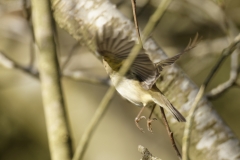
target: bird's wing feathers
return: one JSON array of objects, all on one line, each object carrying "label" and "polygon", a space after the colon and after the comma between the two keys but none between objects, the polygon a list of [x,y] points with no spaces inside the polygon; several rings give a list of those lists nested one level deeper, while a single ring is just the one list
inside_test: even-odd
[{"label": "bird's wing feathers", "polygon": [[159,74],[159,73],[156,69],[156,67],[149,58],[147,54],[142,50],[135,59],[136,63],[133,63],[131,70],[138,78],[142,80],[141,83],[142,87],[147,90],[151,89],[152,87],[155,83],[158,78]]},{"label": "bird's wing feathers", "polygon": [[166,66],[168,66],[174,63],[185,53],[189,51],[195,47],[196,47],[196,46],[199,42],[200,41],[198,37],[198,33],[197,33],[194,38],[192,42],[191,38],[186,48],[181,52],[174,56],[161,61],[155,65],[159,66],[158,67],[159,72],[163,70],[162,69]]},{"label": "bird's wing feathers", "polygon": [[[116,66],[121,66],[124,60],[126,60],[135,44],[135,41],[129,40],[129,37],[123,35],[123,32],[117,32],[119,33],[115,36],[112,27],[108,26],[104,26],[103,29],[102,34],[97,33],[97,50],[99,54],[101,54],[108,63],[110,67],[114,70],[115,69],[117,70]],[[151,89],[152,86],[155,82],[158,77],[158,73],[155,65],[150,59],[145,50],[142,49],[137,56],[129,70],[129,73],[132,74],[141,81],[142,87],[145,89]]]},{"label": "bird's wing feathers", "polygon": [[[103,27],[102,33],[96,33],[97,37],[96,38],[97,50],[99,54],[101,54],[112,69],[118,71],[122,65],[125,59],[126,60],[135,44],[135,41],[129,39],[129,37],[125,35],[123,31],[120,31],[116,34],[111,26],[105,24]],[[179,59],[181,55],[187,52],[196,46],[198,42],[198,34],[196,34],[194,40],[189,42],[188,46],[180,53],[170,58],[161,61],[155,64],[152,62],[144,49],[141,50],[136,58],[133,63],[129,70],[129,73],[135,76],[141,83],[143,88],[147,90],[151,89],[154,84],[155,83],[164,67],[172,64]]]}]

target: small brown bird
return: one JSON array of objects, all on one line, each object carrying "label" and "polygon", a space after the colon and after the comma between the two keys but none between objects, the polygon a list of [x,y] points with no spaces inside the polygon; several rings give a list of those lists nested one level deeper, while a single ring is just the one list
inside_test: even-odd
[{"label": "small brown bird", "polygon": [[[134,61],[132,65],[129,70],[120,83],[116,85],[117,80],[120,76],[118,72],[124,62],[127,58],[135,44],[135,41],[131,40],[128,36],[124,36],[124,32],[122,30],[115,34],[112,27],[105,25],[103,28],[102,32],[98,32],[96,35],[96,41],[97,49],[98,53],[102,56],[103,60],[104,67],[108,75],[110,76],[112,84],[115,86],[117,91],[125,98],[131,102],[139,106],[143,106],[139,113],[135,119],[136,126],[142,131],[144,130],[137,123],[145,116],[141,116],[141,113],[146,106],[153,106],[154,110],[156,104],[162,107],[171,113],[176,120],[180,122],[185,122],[185,119],[177,109],[176,109],[156,86],[156,82],[160,75],[160,73],[163,69],[163,68],[172,64],[184,53],[195,47],[197,43],[198,33],[194,39],[191,43],[191,39],[187,47],[180,53],[170,58],[163,60],[158,63],[153,63],[144,49],[142,49]],[[152,111],[147,121],[148,130],[152,131],[151,127],[151,123],[155,118],[151,119],[151,117],[153,110]]]}]

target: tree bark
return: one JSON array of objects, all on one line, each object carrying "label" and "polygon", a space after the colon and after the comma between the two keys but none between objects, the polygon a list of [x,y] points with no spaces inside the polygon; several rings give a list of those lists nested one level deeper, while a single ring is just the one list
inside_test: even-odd
[{"label": "tree bark", "polygon": [[[55,19],[60,27],[63,28],[77,40],[88,45],[91,50],[94,51],[93,34],[105,23],[111,23],[115,26],[116,30],[123,30],[127,33],[130,33],[133,38],[137,38],[133,24],[120,13],[109,1],[103,0],[70,0],[51,0]],[[207,99],[203,98],[200,102],[194,118],[193,130],[191,135],[190,158],[196,160],[231,159],[240,159],[240,145],[239,141],[227,125],[223,121],[213,108],[211,104]],[[199,88],[187,77],[181,69],[174,65],[174,66],[168,68],[163,75],[163,80],[157,82],[158,87],[159,87],[178,110],[186,116],[197,93]],[[150,55],[154,61],[158,61],[166,57],[165,53],[156,44],[153,40],[149,39],[144,45],[144,48],[149,51]],[[171,128],[177,141],[178,141],[181,145],[184,127],[184,123],[178,123],[168,114],[167,114]]]}]

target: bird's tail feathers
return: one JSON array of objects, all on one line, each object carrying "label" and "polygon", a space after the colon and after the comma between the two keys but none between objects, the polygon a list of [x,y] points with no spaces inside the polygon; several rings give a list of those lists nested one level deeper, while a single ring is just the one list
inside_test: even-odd
[{"label": "bird's tail feathers", "polygon": [[177,121],[182,122],[186,122],[186,120],[183,116],[169,101],[164,95],[159,93],[160,94],[156,94],[153,98],[153,101],[157,104],[165,109],[171,113]]}]

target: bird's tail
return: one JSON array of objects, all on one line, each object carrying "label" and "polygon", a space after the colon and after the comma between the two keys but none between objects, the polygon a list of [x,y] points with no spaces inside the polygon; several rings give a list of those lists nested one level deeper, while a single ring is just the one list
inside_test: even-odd
[{"label": "bird's tail", "polygon": [[157,104],[165,109],[171,113],[174,117],[175,119],[176,117],[177,121],[182,122],[186,122],[186,120],[183,116],[169,101],[163,94],[159,93],[155,93],[153,96],[153,101]]}]

